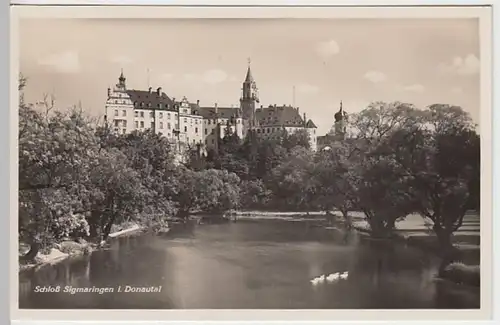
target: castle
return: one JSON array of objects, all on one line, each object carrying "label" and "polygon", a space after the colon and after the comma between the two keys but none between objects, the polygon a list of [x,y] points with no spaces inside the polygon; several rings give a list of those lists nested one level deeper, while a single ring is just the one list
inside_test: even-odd
[{"label": "castle", "polygon": [[128,89],[126,85],[126,79],[122,71],[115,86],[108,89],[107,99],[105,107],[105,119],[107,123],[111,123],[112,130],[117,133],[124,134],[137,130],[150,129],[163,135],[179,148],[201,146],[206,150],[213,148],[217,145],[217,137],[223,137],[228,127],[243,140],[251,129],[258,137],[274,138],[284,129],[290,134],[300,130],[306,130],[309,135],[311,150],[317,150],[317,143],[316,126],[312,120],[308,119],[305,112],[301,117],[299,107],[270,105],[266,107],[258,106],[260,102],[258,89],[249,64],[245,78],[243,82],[239,105],[232,107],[220,107],[216,104],[212,106],[201,106],[199,101],[192,103],[185,97],[179,100],[164,93],[160,87],[155,90],[151,87],[147,90],[140,90]]}]

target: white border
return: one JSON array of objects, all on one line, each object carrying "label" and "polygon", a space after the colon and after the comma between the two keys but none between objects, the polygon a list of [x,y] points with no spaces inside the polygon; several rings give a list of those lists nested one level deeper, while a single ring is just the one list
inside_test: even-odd
[{"label": "white border", "polygon": [[[491,55],[491,12],[489,8],[417,7],[409,8],[395,7],[383,8],[379,7],[295,8],[249,7],[245,8],[223,7],[111,7],[47,7],[21,6],[11,9],[11,81],[14,86],[17,82],[18,71],[17,52],[17,24],[19,18],[183,18],[356,18],[480,18],[481,47],[481,163],[482,173],[481,250],[482,278],[481,294],[482,306],[481,310],[344,310],[171,310],[164,311],[152,310],[109,310],[105,311],[93,310],[60,310],[56,311],[44,310],[18,310],[17,305],[18,275],[17,270],[17,254],[11,254],[11,318],[26,320],[34,319],[69,320],[77,316],[79,320],[127,320],[131,321],[158,320],[178,321],[183,320],[213,321],[228,320],[286,320],[290,321],[393,320],[466,320],[491,319],[491,248],[492,200],[491,127],[492,121],[491,98],[492,94],[491,83],[492,74]],[[18,118],[16,114],[11,114],[11,186],[11,234],[17,234],[17,146],[16,139]],[[11,107],[16,113],[17,97],[17,87],[11,87]],[[385,1],[384,4],[415,4],[415,1]],[[11,236],[11,250],[17,252],[17,236]],[[358,5],[375,5],[376,1],[356,1]],[[117,3],[117,1],[98,1],[99,4]],[[272,1],[265,4],[284,4],[284,1]],[[420,1],[419,4],[435,4],[435,1]],[[157,1],[147,1],[150,5],[160,3]],[[227,2],[217,2],[216,5],[229,4]],[[469,1],[468,5],[479,2]],[[26,3],[29,1],[18,1],[18,3]],[[47,3],[42,0],[35,3]],[[441,4],[453,4],[449,1]],[[132,2],[121,1],[120,4]],[[339,4],[348,4],[344,1]],[[313,2],[318,4],[326,2]]]}]

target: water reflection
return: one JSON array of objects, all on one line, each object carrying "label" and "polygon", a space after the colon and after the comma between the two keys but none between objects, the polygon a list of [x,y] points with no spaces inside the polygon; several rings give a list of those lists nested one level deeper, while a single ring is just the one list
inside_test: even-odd
[{"label": "water reflection", "polygon": [[[148,235],[115,240],[109,250],[95,252],[89,257],[71,260],[33,272],[29,272],[20,276],[20,308],[146,308],[150,309],[189,308],[316,308],[476,308],[479,300],[476,292],[457,291],[456,287],[445,287],[434,279],[438,263],[427,255],[415,249],[387,242],[363,240],[353,232],[347,233],[342,229],[318,227],[316,223],[306,222],[261,221],[220,224],[183,225],[161,237]],[[79,293],[72,295],[65,293],[35,293],[33,289],[37,286],[55,285],[79,287],[162,286],[160,293]],[[349,271],[348,279],[312,286],[309,280],[319,275]]]}]

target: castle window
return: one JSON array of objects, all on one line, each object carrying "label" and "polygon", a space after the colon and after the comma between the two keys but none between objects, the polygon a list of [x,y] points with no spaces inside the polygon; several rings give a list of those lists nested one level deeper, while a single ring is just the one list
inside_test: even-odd
[{"label": "castle window", "polygon": [[171,117],[170,113],[167,113],[167,119],[170,119]]},{"label": "castle window", "polygon": [[125,119],[123,122],[122,120],[122,125],[123,127],[127,127],[127,122]]},{"label": "castle window", "polygon": [[261,130],[259,129],[257,129],[257,133],[261,133]]},{"label": "castle window", "polygon": [[116,104],[119,102],[116,100],[113,102]]},{"label": "castle window", "polygon": [[143,128],[144,128],[144,121],[141,121],[140,123],[140,127]]},{"label": "castle window", "polygon": [[122,116],[126,116],[126,110],[122,110]]},{"label": "castle window", "polygon": [[148,107],[151,107],[151,102],[149,102],[148,105]]},{"label": "castle window", "polygon": [[157,104],[158,109],[159,108],[162,108],[161,103]]},{"label": "castle window", "polygon": [[139,112],[137,111],[134,112],[135,117],[138,117],[139,116]]},{"label": "castle window", "polygon": [[139,106],[144,107],[144,102],[141,102],[141,105]]},{"label": "castle window", "polygon": [[139,125],[138,121],[135,121],[135,127],[136,129],[140,126]]},{"label": "castle window", "polygon": [[120,129],[116,128],[114,130],[117,134],[119,130]]},{"label": "castle window", "polygon": [[195,130],[195,133],[198,133],[198,128],[196,126]]},{"label": "castle window", "polygon": [[115,110],[114,115],[115,113],[115,117],[116,116],[120,115],[118,114],[118,110]]},{"label": "castle window", "polygon": [[184,131],[186,134],[187,130],[187,126],[184,127]]},{"label": "castle window", "polygon": [[114,121],[115,127],[118,127],[119,125],[119,121],[117,120]]},{"label": "castle window", "polygon": [[211,124],[211,120],[208,120],[208,124],[210,125]]},{"label": "castle window", "polygon": [[134,107],[137,107],[138,105],[137,101],[134,102]]},{"label": "castle window", "polygon": [[171,130],[169,129],[171,129],[171,125],[169,121],[167,124],[167,129]]},{"label": "castle window", "polygon": [[162,119],[163,119],[163,112],[160,112],[159,114],[159,118]]},{"label": "castle window", "polygon": [[170,107],[170,105],[168,104],[166,104],[166,109],[169,109]]},{"label": "castle window", "polygon": [[211,132],[212,136],[215,132],[215,129],[212,129]]},{"label": "castle window", "polygon": [[122,131],[124,135],[126,133],[126,129],[124,129]]},{"label": "castle window", "polygon": [[144,113],[142,110],[140,113],[140,117],[143,118],[144,118]]},{"label": "castle window", "polygon": [[268,133],[270,133],[270,129],[268,127],[267,132]]},{"label": "castle window", "polygon": [[152,112],[150,112],[149,115],[150,118],[154,118],[154,113]]},{"label": "castle window", "polygon": [[208,129],[205,129],[205,135],[209,134],[208,133]]},{"label": "castle window", "polygon": [[163,122],[160,122],[160,129],[163,129]]},{"label": "castle window", "polygon": [[179,126],[176,122],[175,127],[175,129],[178,130],[179,128]]},{"label": "castle window", "polygon": [[188,118],[184,118],[184,122],[187,123],[188,122],[187,119]]}]

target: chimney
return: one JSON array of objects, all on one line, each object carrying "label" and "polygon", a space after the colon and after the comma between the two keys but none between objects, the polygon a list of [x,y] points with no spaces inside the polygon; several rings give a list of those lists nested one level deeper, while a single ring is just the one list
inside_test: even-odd
[{"label": "chimney", "polygon": [[303,113],[303,114],[304,123],[308,122],[306,120],[306,113]]},{"label": "chimney", "polygon": [[159,87],[158,86],[157,91],[158,96],[161,96],[162,94],[162,89],[163,88]]},{"label": "chimney", "polygon": [[110,96],[111,98],[111,88],[108,87],[107,93],[109,98]]},{"label": "chimney", "polygon": [[296,109],[297,109],[297,112],[300,116],[300,111],[298,106]]},{"label": "chimney", "polygon": [[151,95],[152,91],[152,87],[149,87],[149,92]]},{"label": "chimney", "polygon": [[200,100],[197,100],[196,102],[197,106],[199,106]]}]

